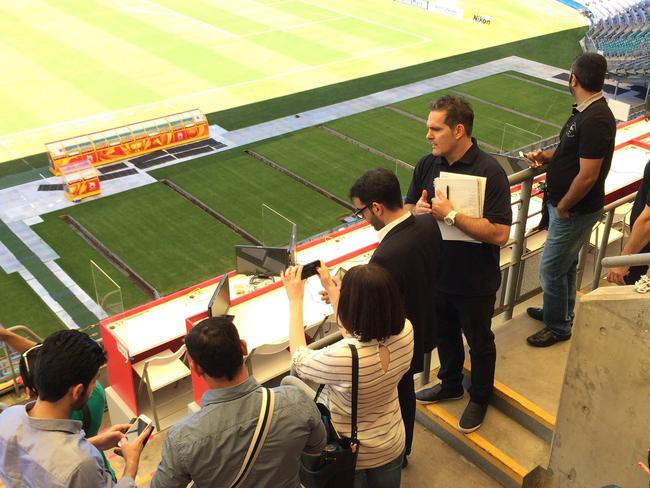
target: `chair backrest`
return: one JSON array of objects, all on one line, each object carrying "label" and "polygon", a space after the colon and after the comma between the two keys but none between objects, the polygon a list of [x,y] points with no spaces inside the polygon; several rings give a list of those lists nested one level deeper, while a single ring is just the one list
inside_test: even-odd
[{"label": "chair backrest", "polygon": [[154,366],[158,365],[172,362],[177,360],[181,358],[186,352],[186,346],[183,344],[177,351],[171,354],[166,355],[162,356],[154,356],[146,360],[145,366]]}]

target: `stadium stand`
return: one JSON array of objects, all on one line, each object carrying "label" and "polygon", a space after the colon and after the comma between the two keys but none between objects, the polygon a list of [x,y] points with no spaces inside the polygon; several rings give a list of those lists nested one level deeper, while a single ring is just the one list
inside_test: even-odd
[{"label": "stadium stand", "polygon": [[650,0],[592,0],[582,3],[588,12],[592,24],[585,36],[585,50],[599,52],[607,58],[610,72],[617,77],[629,80],[647,81],[650,76],[650,13]]}]

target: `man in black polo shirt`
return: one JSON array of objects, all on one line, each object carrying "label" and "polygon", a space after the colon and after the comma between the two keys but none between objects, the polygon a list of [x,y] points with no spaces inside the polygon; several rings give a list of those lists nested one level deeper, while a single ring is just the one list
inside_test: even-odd
[{"label": "man in black polo shirt", "polygon": [[[639,253],[650,253],[650,160],[646,165],[642,182],[635,199],[630,217],[630,224],[632,228],[631,234],[622,251],[621,255],[627,255]],[[640,266],[613,268],[608,272],[607,281],[621,285],[632,285],[643,275],[648,271],[648,265]]]},{"label": "man in black polo shirt", "polygon": [[604,201],[604,183],[610,168],[615,143],[616,125],[615,120],[602,93],[607,67],[605,57],[595,53],[585,53],[575,58],[568,83],[575,100],[572,113],[560,133],[560,142],[556,149],[532,152],[527,155],[533,168],[548,163],[546,178],[549,225],[539,270],[544,296],[543,309],[531,308],[527,310],[530,316],[544,322],[544,328],[527,338],[528,344],[535,347],[546,347],[570,338],[576,295],[576,272],[579,250],[602,212]]},{"label": "man in black polo shirt", "polygon": [[[479,149],[475,139],[471,138],[473,122],[473,112],[470,105],[460,97],[444,96],[431,105],[427,125],[427,138],[431,143],[433,151],[418,162],[405,202],[405,208],[416,214],[429,213],[444,225],[456,226],[479,243],[447,240],[442,242],[436,287],[435,303],[438,321],[438,352],[441,364],[438,375],[441,383],[417,393],[416,397],[422,404],[463,398],[462,373],[465,354],[462,338],[463,332],[470,346],[471,372],[470,400],[459,422],[459,429],[466,433],[476,430],[482,424],[493,387],[496,351],[491,325],[497,291],[501,278],[499,263],[500,245],[507,243],[512,217],[509,186],[506,174],[496,160]],[[472,218],[454,210],[452,204],[440,191],[435,192],[434,181],[441,171],[487,177],[486,184],[483,218]]]}]

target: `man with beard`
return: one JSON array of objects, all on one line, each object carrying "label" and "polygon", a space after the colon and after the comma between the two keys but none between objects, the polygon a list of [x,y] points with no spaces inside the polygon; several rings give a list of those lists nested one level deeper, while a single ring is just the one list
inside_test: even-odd
[{"label": "man with beard", "polygon": [[387,269],[397,283],[404,304],[406,317],[412,324],[414,332],[414,352],[410,369],[404,375],[398,385],[399,402],[406,433],[405,456],[403,466],[407,465],[407,458],[412,444],[416,405],[413,374],[423,371],[424,353],[431,351],[435,344],[435,334],[436,330],[435,311],[432,305],[441,238],[438,226],[430,216],[414,216],[403,208],[402,195],[398,179],[392,171],[384,168],[367,171],[350,188],[349,196],[357,209],[355,216],[364,219],[378,231],[379,244],[370,261]]},{"label": "man with beard", "polygon": [[[89,439],[85,439],[81,421],[69,419],[71,412],[83,408],[95,386],[100,368],[107,360],[100,346],[86,334],[75,330],[64,330],[52,333],[39,347],[38,359],[35,364],[26,359],[26,367],[33,376],[38,395],[37,400],[27,404],[10,407],[0,414],[0,478],[8,488],[27,486],[81,488],[116,486],[134,488],[140,455],[146,438],[152,433],[149,428],[133,442],[127,442],[124,433],[130,428],[129,424],[116,425]],[[115,485],[109,472],[105,468],[99,451],[118,447],[117,452],[124,456],[125,464],[123,478]]]},{"label": "man with beard", "polygon": [[604,203],[604,183],[610,168],[615,144],[616,123],[602,91],[607,70],[607,61],[602,55],[594,53],[584,53],[574,60],[569,78],[569,87],[575,101],[571,115],[560,132],[560,142],[557,148],[527,154],[532,168],[548,163],[546,176],[547,192],[545,200],[549,218],[548,232],[544,246],[539,272],[543,293],[543,308],[530,308],[526,311],[533,318],[543,322],[544,328],[527,338],[528,344],[534,347],[547,347],[570,338],[576,297],[576,272],[579,250],[589,235],[593,226],[602,214]]}]

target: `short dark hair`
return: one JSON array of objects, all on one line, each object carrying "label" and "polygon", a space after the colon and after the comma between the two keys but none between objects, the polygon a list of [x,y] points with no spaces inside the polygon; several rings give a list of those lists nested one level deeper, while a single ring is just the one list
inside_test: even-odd
[{"label": "short dark hair", "polygon": [[463,97],[450,95],[446,95],[429,104],[429,111],[442,111],[446,113],[445,120],[445,124],[452,129],[458,125],[463,125],[468,136],[471,136],[473,128],[474,113],[470,104]]},{"label": "short dark hair", "polygon": [[605,79],[607,71],[607,62],[605,57],[597,53],[591,52],[578,55],[574,60],[571,67],[571,71],[574,75],[582,88],[591,92],[597,92],[603,89]]},{"label": "short dark hair", "polygon": [[38,360],[38,355],[40,351],[40,347],[35,349],[33,349],[27,353],[27,360],[31,366],[30,370],[28,371],[27,365],[25,362],[25,358],[22,354],[20,357],[19,364],[19,372],[24,388],[30,388],[37,395],[37,390],[34,383],[34,378],[32,373],[35,366]]},{"label": "short dark hair", "polygon": [[226,378],[232,381],[243,364],[243,354],[239,334],[231,318],[226,316],[218,316],[205,319],[190,330],[185,340],[188,353],[192,360],[198,364],[205,373],[214,378]]},{"label": "short dark hair", "polygon": [[384,268],[376,264],[370,263],[352,268],[343,276],[337,313],[338,318],[345,329],[352,334],[358,337],[360,341],[367,342],[374,339],[382,340],[399,333],[403,329],[405,320],[404,308],[399,290],[391,274]]},{"label": "short dark hair", "polygon": [[401,190],[399,182],[394,172],[385,168],[377,168],[366,172],[355,181],[349,191],[349,198],[358,198],[365,205],[369,205],[374,202],[382,204],[390,210],[396,210],[403,207],[403,203]]},{"label": "short dark hair", "polygon": [[43,345],[39,350],[35,363],[29,362],[39,399],[44,401],[53,402],[62,399],[71,387],[82,384],[86,390],[102,365],[106,363],[106,356],[102,348],[91,338],[86,334],[77,330],[62,330],[53,333],[44,340]]}]

